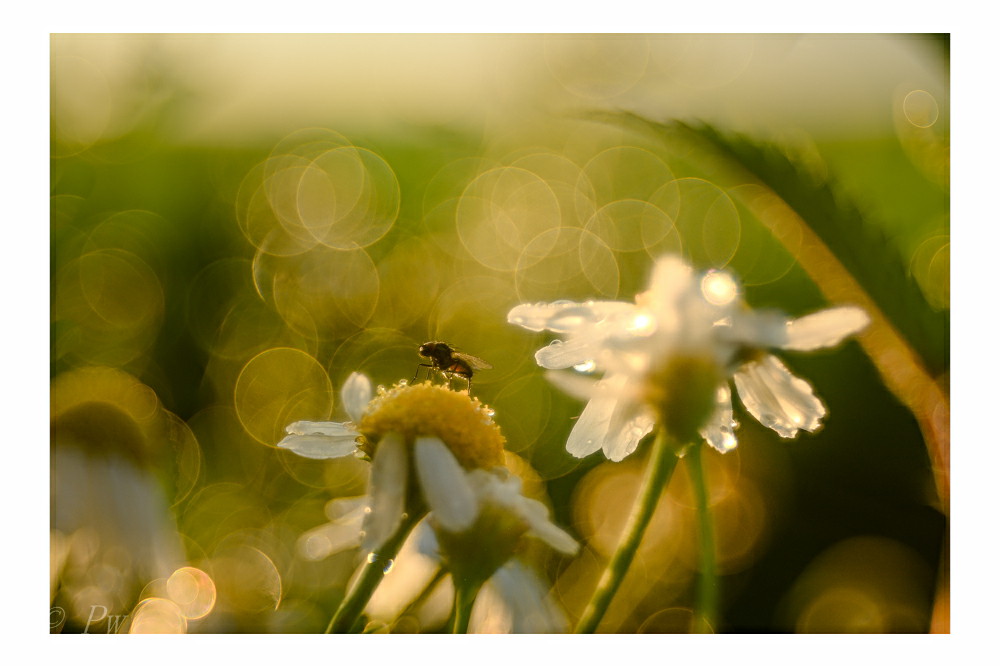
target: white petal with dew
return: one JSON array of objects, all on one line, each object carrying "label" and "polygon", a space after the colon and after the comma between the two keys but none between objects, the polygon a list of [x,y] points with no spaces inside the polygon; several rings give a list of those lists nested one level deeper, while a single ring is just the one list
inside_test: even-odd
[{"label": "white petal with dew", "polygon": [[355,440],[359,434],[354,432],[346,436],[299,435],[288,435],[279,442],[277,446],[291,451],[301,456],[314,459],[332,459],[345,457],[353,454],[357,449]]},{"label": "white petal with dew", "polygon": [[651,432],[654,426],[654,419],[639,403],[629,403],[623,406],[620,401],[618,409],[627,408],[629,413],[620,417],[613,415],[609,425],[608,433],[602,447],[608,459],[614,462],[620,461],[635,451],[641,439]]},{"label": "white petal with dew", "polygon": [[815,396],[809,383],[792,375],[776,357],[769,355],[758,361],[747,363],[734,374],[734,382],[741,399],[748,411],[765,426],[771,428],[781,436],[787,438],[795,437],[800,429],[811,432],[817,430],[826,411],[821,401]]},{"label": "white petal with dew", "polygon": [[414,451],[417,475],[425,498],[438,523],[445,529],[451,532],[460,532],[469,528],[473,523],[478,513],[478,506],[474,492],[467,479],[465,472],[446,445],[437,438],[421,437],[416,440]]},{"label": "white petal with dew", "polygon": [[403,436],[397,433],[388,433],[381,438],[376,447],[371,467],[370,483],[371,511],[367,514],[364,526],[363,548],[368,552],[376,551],[395,531],[401,522],[405,508],[408,472],[408,455]]},{"label": "white petal with dew", "polygon": [[319,435],[335,437],[357,437],[359,433],[352,424],[339,422],[327,422],[297,421],[286,426],[286,433],[293,435]]},{"label": "white petal with dew", "polygon": [[566,301],[558,301],[550,303],[521,304],[514,307],[508,314],[508,322],[533,331],[548,330],[557,333],[571,333],[582,327],[602,320],[614,313],[633,308],[632,304],[613,301],[592,301],[581,303]]},{"label": "white petal with dew", "polygon": [[843,306],[820,311],[791,321],[787,325],[787,342],[783,345],[784,349],[806,351],[833,346],[837,344],[845,338],[861,331],[870,323],[870,318],[864,310],[855,306]]},{"label": "white petal with dew", "polygon": [[[581,458],[601,449],[606,438],[611,417],[620,396],[607,391],[597,390],[588,402],[569,435],[566,446],[568,452],[576,457]],[[600,385],[603,381],[595,383]]]},{"label": "white petal with dew", "polygon": [[371,382],[365,375],[356,372],[351,374],[345,382],[341,390],[341,399],[345,409],[352,420],[356,423],[360,421],[368,404],[372,400],[373,394]]},{"label": "white petal with dew", "polygon": [[543,368],[552,370],[565,369],[592,361],[598,357],[600,352],[599,341],[593,340],[588,337],[579,337],[566,341],[556,340],[538,350],[535,354],[536,363]]},{"label": "white petal with dew", "polygon": [[546,330],[549,319],[555,314],[563,310],[579,307],[578,303],[567,301],[559,301],[550,303],[525,303],[517,305],[509,311],[507,318],[508,323],[520,326],[529,330],[537,332]]},{"label": "white petal with dew", "polygon": [[712,447],[723,454],[737,447],[737,439],[734,432],[737,424],[733,417],[733,412],[731,394],[728,384],[722,384],[717,391],[715,410],[705,427],[701,429],[700,433]]}]

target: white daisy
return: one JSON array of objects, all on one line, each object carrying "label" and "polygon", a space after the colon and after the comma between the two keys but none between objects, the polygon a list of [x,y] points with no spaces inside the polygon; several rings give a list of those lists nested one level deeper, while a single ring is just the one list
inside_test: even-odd
[{"label": "white daisy", "polygon": [[552,380],[566,392],[589,401],[566,442],[568,451],[580,458],[602,448],[608,458],[617,462],[631,453],[658,421],[681,440],[696,431],[722,453],[736,447],[731,394],[728,381],[730,376],[748,412],[783,437],[795,437],[800,430],[816,431],[826,410],[807,382],[792,375],[767,349],[806,351],[832,346],[863,329],[870,321],[865,311],[853,306],[837,307],[792,320],[774,311],[752,311],[742,302],[738,281],[727,271],[711,270],[699,274],[677,257],[665,256],[656,262],[648,290],[636,296],[635,303],[607,302],[519,304],[509,312],[508,321],[534,331],[547,330],[565,337],[537,351],[536,360],[541,367],[554,370],[573,369],[604,372],[599,380],[573,373],[549,373]]},{"label": "white daisy", "polygon": [[[361,545],[366,552],[374,552],[399,529],[405,516],[433,512],[436,521],[448,529],[463,530],[471,526],[476,518],[476,497],[465,470],[502,465],[504,440],[492,418],[492,412],[469,395],[426,383],[410,386],[403,382],[388,390],[381,388],[373,395],[370,380],[356,372],[347,380],[340,395],[351,422],[320,422],[298,421],[287,426],[288,435],[277,445],[306,457],[320,459],[338,458],[356,454],[369,456],[372,462]],[[340,548],[347,536],[348,528],[332,526],[323,535],[330,543],[316,546],[317,550]],[[416,493],[409,491],[414,480],[417,484]]]},{"label": "white daisy", "polygon": [[[415,527],[393,560],[393,564],[366,606],[366,613],[371,619],[388,624],[398,617],[432,581],[445,559],[462,572],[469,568],[469,559],[474,560],[472,568],[489,576],[473,609],[470,631],[482,633],[552,633],[566,630],[566,617],[548,596],[548,587],[538,575],[512,555],[522,536],[537,538],[562,553],[575,554],[579,545],[570,535],[551,522],[545,505],[522,494],[520,480],[503,467],[490,470],[475,469],[466,473],[468,483],[459,492],[471,491],[470,505],[477,514],[473,523],[463,528],[445,527],[433,511]],[[299,539],[299,553],[307,559],[314,560],[360,545],[366,498],[341,498],[329,501],[325,510],[331,522],[308,531]],[[460,532],[461,552],[449,551],[444,558],[438,536],[443,530],[446,543],[455,544],[455,535],[447,532]],[[468,548],[470,541],[479,547]]]}]

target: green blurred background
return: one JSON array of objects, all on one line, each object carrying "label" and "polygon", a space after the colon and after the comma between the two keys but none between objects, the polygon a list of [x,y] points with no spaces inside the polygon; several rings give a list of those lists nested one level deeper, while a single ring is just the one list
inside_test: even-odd
[{"label": "green blurred background", "polygon": [[[750,137],[793,168],[787,186],[831,190],[824,212],[860,222],[839,229],[845,247],[877,247],[855,259],[874,284],[898,265],[919,300],[900,298],[894,320],[948,390],[949,226],[949,66],[947,37],[851,35],[53,35],[51,41],[51,156],[52,605],[66,610],[52,631],[109,630],[142,600],[173,599],[182,614],[158,610],[148,627],[196,632],[322,632],[356,563],[356,551],[311,560],[299,537],[322,523],[327,500],[363,494],[367,471],[360,461],[308,461],[273,447],[291,420],[344,419],[338,388],[356,370],[385,385],[413,376],[420,342],[443,339],[494,364],[475,378],[474,394],[495,409],[515,469],[586,547],[576,559],[529,553],[571,622],[581,612],[624,520],[642,470],[643,451],[621,463],[569,457],[563,446],[581,405],[548,385],[531,354],[548,340],[506,324],[506,312],[518,302],[593,298],[629,300],[644,287],[654,257],[679,251],[700,267],[729,267],[742,279],[749,304],[799,315],[827,305],[788,247],[776,241],[726,184],[715,183],[697,150],[668,131],[643,131],[633,120],[703,122],[731,137]],[[785,441],[737,409],[739,449],[706,458],[719,533],[723,632],[926,632],[947,532],[920,430],[856,343],[834,351],[785,358],[830,407],[822,431]],[[682,468],[660,506],[635,566],[600,630],[618,632],[679,631],[689,622],[694,564],[692,504]],[[388,629],[435,631],[437,625],[387,621]]]}]

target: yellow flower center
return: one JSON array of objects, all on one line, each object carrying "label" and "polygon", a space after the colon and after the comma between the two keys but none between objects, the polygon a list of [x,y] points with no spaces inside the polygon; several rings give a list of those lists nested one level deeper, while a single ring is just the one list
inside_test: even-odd
[{"label": "yellow flower center", "polygon": [[397,384],[389,389],[380,388],[377,395],[369,405],[358,426],[359,431],[371,442],[376,442],[384,435],[390,432],[401,433],[409,443],[422,436],[433,436],[445,443],[462,466],[468,469],[489,468],[503,464],[503,451],[505,440],[492,418],[493,412],[476,398],[429,382],[413,385]]}]

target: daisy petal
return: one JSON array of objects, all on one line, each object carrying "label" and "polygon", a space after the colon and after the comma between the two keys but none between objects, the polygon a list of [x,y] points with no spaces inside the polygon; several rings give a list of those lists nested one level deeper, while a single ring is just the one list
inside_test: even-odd
[{"label": "daisy petal", "polygon": [[650,289],[642,295],[638,296],[636,300],[647,300],[652,307],[665,310],[673,308],[683,293],[691,289],[693,284],[693,269],[677,256],[667,256],[656,261],[650,281]]},{"label": "daisy petal", "polygon": [[752,348],[766,348],[783,347],[788,341],[788,319],[784,314],[773,310],[747,310],[734,312],[731,318],[732,324],[728,331],[723,327],[716,327],[717,335],[729,342]]},{"label": "daisy petal", "polygon": [[[606,438],[611,417],[620,397],[607,391],[595,390],[569,435],[566,446],[568,452],[576,457],[581,458],[601,449]],[[597,385],[603,384],[606,380],[601,380]]]},{"label": "daisy petal", "polygon": [[820,422],[826,411],[824,405],[814,394],[810,385],[805,381],[794,376],[776,357],[768,355],[761,360],[746,364],[735,373],[734,382],[741,398],[748,411],[762,424],[786,438],[795,437],[800,429],[811,432],[819,428]]},{"label": "daisy petal", "polygon": [[731,392],[727,384],[722,384],[717,391],[716,409],[705,426],[700,433],[712,447],[723,454],[737,447],[737,440],[733,431],[737,424],[733,417]]},{"label": "daisy petal", "polygon": [[371,509],[365,519],[363,548],[368,552],[376,551],[399,526],[405,509],[405,500],[407,492],[408,458],[406,447],[402,436],[396,433],[388,433],[382,437],[376,448],[371,467],[370,485]]},{"label": "daisy petal", "polygon": [[600,386],[601,381],[592,377],[581,375],[575,373],[559,372],[547,372],[546,378],[564,392],[573,397],[586,402],[596,395],[604,391]]},{"label": "daisy petal", "polygon": [[297,542],[297,549],[304,559],[312,561],[321,560],[335,553],[359,546],[362,540],[360,526],[360,520],[351,521],[326,523],[310,530],[301,535]]},{"label": "daisy petal", "polygon": [[[640,413],[628,418],[612,418],[610,422],[608,432],[602,448],[609,460],[616,462],[620,461],[635,451],[639,442],[653,429],[654,419],[646,413]],[[628,404],[633,407],[638,406],[633,403]]]},{"label": "daisy petal", "polygon": [[574,555],[579,549],[579,544],[570,535],[550,521],[548,509],[539,501],[529,498],[522,497],[519,503],[518,512],[528,524],[531,533],[559,551],[569,555]]},{"label": "daisy petal", "polygon": [[508,322],[533,331],[547,330],[558,333],[570,333],[585,325],[600,321],[616,313],[634,308],[633,304],[611,301],[590,301],[582,304],[570,301],[557,301],[551,303],[521,304],[514,307],[508,314]]},{"label": "daisy petal", "polygon": [[365,375],[355,372],[348,377],[341,390],[341,400],[352,421],[356,423],[360,421],[366,407],[373,397],[371,382]]},{"label": "daisy petal", "polygon": [[864,310],[855,306],[843,306],[820,311],[791,321],[787,325],[787,342],[781,346],[785,349],[800,351],[809,351],[836,345],[845,338],[862,330],[870,323],[870,318]]},{"label": "daisy petal", "polygon": [[357,449],[355,441],[358,435],[355,431],[345,436],[299,435],[288,435],[278,443],[278,447],[287,449],[301,456],[314,459],[332,459],[345,457],[354,453]]},{"label": "daisy petal", "polygon": [[599,341],[583,337],[578,337],[567,341],[555,340],[535,353],[535,359],[538,365],[543,368],[553,370],[569,368],[596,359],[600,352]]},{"label": "daisy petal", "polygon": [[367,496],[358,496],[356,497],[338,498],[328,501],[324,509],[327,518],[332,521],[344,521],[353,520],[357,517],[362,517],[368,504],[368,500]]},{"label": "daisy petal", "polygon": [[293,435],[320,435],[334,437],[357,437],[358,433],[351,424],[336,422],[327,422],[297,421],[286,426],[286,433]]},{"label": "daisy petal", "polygon": [[470,620],[470,632],[482,634],[528,634],[561,633],[568,629],[568,621],[558,605],[550,598],[548,585],[532,570],[513,557],[499,569],[483,587],[475,602]]},{"label": "daisy petal", "polygon": [[416,440],[414,451],[417,475],[427,502],[437,521],[443,528],[451,532],[460,532],[470,527],[479,513],[475,495],[462,468],[446,445],[436,438],[422,437]]}]

